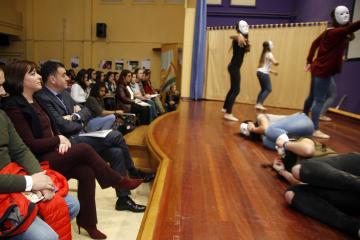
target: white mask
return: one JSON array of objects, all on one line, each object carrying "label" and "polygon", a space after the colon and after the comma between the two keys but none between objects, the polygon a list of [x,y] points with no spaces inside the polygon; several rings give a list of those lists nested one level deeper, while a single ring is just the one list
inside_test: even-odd
[{"label": "white mask", "polygon": [[248,128],[248,124],[246,123],[241,123],[240,126],[240,131],[243,135],[248,136],[250,136],[250,132]]},{"label": "white mask", "polygon": [[272,41],[268,41],[270,51],[271,50],[274,48],[274,45]]},{"label": "white mask", "polygon": [[349,22],[350,16],[348,8],[344,6],[337,6],[335,9],[335,18],[338,24],[341,25],[345,25]]},{"label": "white mask", "polygon": [[247,35],[249,31],[249,26],[247,22],[243,20],[240,20],[238,24],[238,28],[241,33],[242,34]]}]

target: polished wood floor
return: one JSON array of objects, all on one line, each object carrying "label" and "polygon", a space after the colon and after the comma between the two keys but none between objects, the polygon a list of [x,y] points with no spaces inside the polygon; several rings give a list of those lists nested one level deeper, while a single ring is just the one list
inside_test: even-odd
[{"label": "polished wood floor", "polygon": [[[225,121],[221,112],[223,102],[205,101],[199,102],[185,101],[178,112],[161,118],[154,127],[154,139],[161,149],[170,159],[160,206],[155,221],[155,228],[153,239],[183,240],[222,239],[226,240],[253,239],[269,240],[289,239],[294,240],[299,239],[348,239],[349,237],[293,210],[286,205],[283,198],[283,193],[286,188],[287,184],[270,169],[262,165],[271,163],[277,154],[264,148],[260,144],[248,141],[239,135],[239,123]],[[360,151],[360,122],[332,114],[328,115],[334,119],[331,123],[321,123],[321,129],[331,135],[331,140],[325,141],[327,145],[340,152]],[[255,115],[255,111],[252,105],[236,104],[234,108],[234,114],[242,120],[253,119]],[[271,109],[267,112],[282,114],[295,112],[294,110]]]}]

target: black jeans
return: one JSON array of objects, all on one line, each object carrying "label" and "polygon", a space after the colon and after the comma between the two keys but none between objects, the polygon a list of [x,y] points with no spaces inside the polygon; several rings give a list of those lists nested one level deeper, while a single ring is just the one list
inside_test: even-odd
[{"label": "black jeans", "polygon": [[226,109],[226,113],[232,114],[232,108],[236,98],[240,91],[240,80],[241,82],[240,68],[238,67],[229,65],[228,67],[229,75],[230,73],[231,86],[229,91],[226,96],[223,108]]},{"label": "black jeans", "polygon": [[357,236],[360,226],[360,222],[351,215],[360,213],[360,154],[356,153],[349,153],[332,156],[308,159],[301,162],[300,180],[307,185],[297,185],[289,187],[286,191],[293,191],[295,194],[291,204],[293,208],[324,223],[329,225],[353,236]]}]

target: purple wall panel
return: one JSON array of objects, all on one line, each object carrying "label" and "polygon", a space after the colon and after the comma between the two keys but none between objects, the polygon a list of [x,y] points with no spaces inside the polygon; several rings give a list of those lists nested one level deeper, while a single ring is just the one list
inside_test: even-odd
[{"label": "purple wall panel", "polygon": [[[256,7],[238,7],[230,6],[230,0],[223,0],[221,6],[207,5],[207,22],[208,26],[216,26],[233,25],[240,19],[244,19],[250,24],[263,24],[276,23],[299,22],[326,21],[330,20],[329,15],[332,9],[339,5],[344,5],[352,9],[354,0],[273,0],[256,0]],[[360,89],[360,82],[357,77],[360,69],[360,60],[344,62],[342,73],[336,76],[336,80],[338,87],[338,97],[334,105],[338,103],[339,99],[344,95],[348,96],[346,100],[341,107],[343,110],[355,113],[360,114],[360,95],[358,92]]]},{"label": "purple wall panel", "polygon": [[208,5],[207,8],[208,15],[207,24],[209,26],[215,26],[234,25],[240,19],[244,19],[250,24],[279,23],[285,23],[292,22],[295,18],[294,14],[296,5],[296,1],[272,0],[256,0],[256,7],[252,7],[230,6],[230,0],[222,0],[222,5],[220,6]]}]

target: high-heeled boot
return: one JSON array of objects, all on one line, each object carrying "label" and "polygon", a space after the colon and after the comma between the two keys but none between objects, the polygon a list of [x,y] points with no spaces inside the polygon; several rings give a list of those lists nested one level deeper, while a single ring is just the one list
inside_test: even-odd
[{"label": "high-heeled boot", "polygon": [[78,230],[80,235],[80,228],[82,228],[86,230],[89,235],[92,239],[106,239],[107,237],[106,235],[101,232],[97,229],[96,225],[92,226],[85,226],[78,224]]},{"label": "high-heeled boot", "polygon": [[132,179],[127,177],[123,177],[119,183],[116,187],[116,188],[123,189],[132,190],[138,187],[143,181],[143,179]]}]

